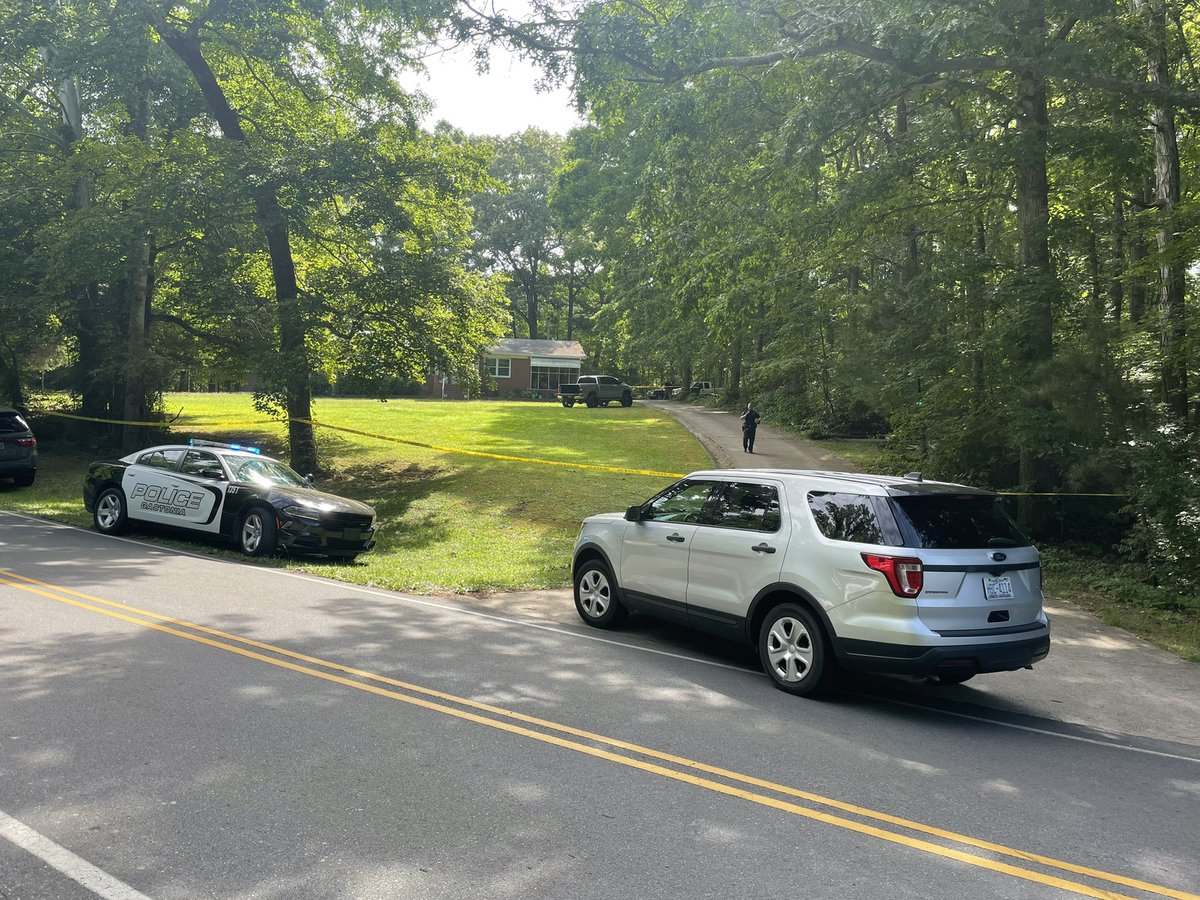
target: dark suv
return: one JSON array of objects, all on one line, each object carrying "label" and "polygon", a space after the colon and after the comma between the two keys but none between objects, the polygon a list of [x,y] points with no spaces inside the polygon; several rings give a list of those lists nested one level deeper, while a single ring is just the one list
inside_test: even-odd
[{"label": "dark suv", "polygon": [[19,486],[32,486],[35,480],[37,471],[37,441],[27,423],[17,410],[7,407],[0,407],[0,479],[10,478]]}]

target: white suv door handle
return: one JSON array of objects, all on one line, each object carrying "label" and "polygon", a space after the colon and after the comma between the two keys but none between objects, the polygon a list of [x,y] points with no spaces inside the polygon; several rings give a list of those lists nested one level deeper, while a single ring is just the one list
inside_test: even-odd
[{"label": "white suv door handle", "polygon": [[762,553],[773,554],[777,551],[775,548],[770,546],[767,543],[763,542],[751,548],[755,553]]},{"label": "white suv door handle", "polygon": [[685,541],[685,538],[677,533],[674,533],[666,537],[668,541],[680,543]]}]

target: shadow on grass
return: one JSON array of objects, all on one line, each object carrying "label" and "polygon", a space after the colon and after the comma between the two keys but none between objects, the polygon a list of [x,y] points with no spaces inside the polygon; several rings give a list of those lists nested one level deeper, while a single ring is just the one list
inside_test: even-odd
[{"label": "shadow on grass", "polygon": [[382,533],[378,551],[422,549],[445,540],[451,530],[447,518],[435,510],[419,516],[410,513],[414,503],[447,488],[455,476],[440,468],[400,462],[390,465],[360,465],[347,467],[319,486],[323,490],[341,494],[371,505],[376,509],[378,523]]}]

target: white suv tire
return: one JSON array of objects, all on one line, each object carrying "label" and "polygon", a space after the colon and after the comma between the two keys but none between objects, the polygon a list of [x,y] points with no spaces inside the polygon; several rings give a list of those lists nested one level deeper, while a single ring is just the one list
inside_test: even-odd
[{"label": "white suv tire", "polygon": [[606,563],[599,559],[590,559],[579,566],[574,579],[574,598],[577,612],[586,624],[599,628],[610,628],[620,623],[628,613],[619,598],[616,581]]},{"label": "white suv tire", "polygon": [[783,603],[769,611],[760,627],[757,642],[760,659],[764,669],[778,688],[786,692],[801,696],[810,696],[828,691],[835,685],[839,672],[829,641],[822,626],[808,610],[797,604]]}]

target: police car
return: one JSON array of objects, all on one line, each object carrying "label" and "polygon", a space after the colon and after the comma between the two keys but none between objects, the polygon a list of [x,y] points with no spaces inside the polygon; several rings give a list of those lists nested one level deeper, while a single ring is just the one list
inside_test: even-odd
[{"label": "police car", "polygon": [[257,448],[192,439],[188,444],[155,446],[116,460],[92,463],[85,478],[83,500],[99,532],[119,535],[133,523],[166,525],[230,539],[248,556],[268,556],[282,549],[352,560],[375,545],[376,515],[372,506],[320,491],[284,463],[263,455]]}]

